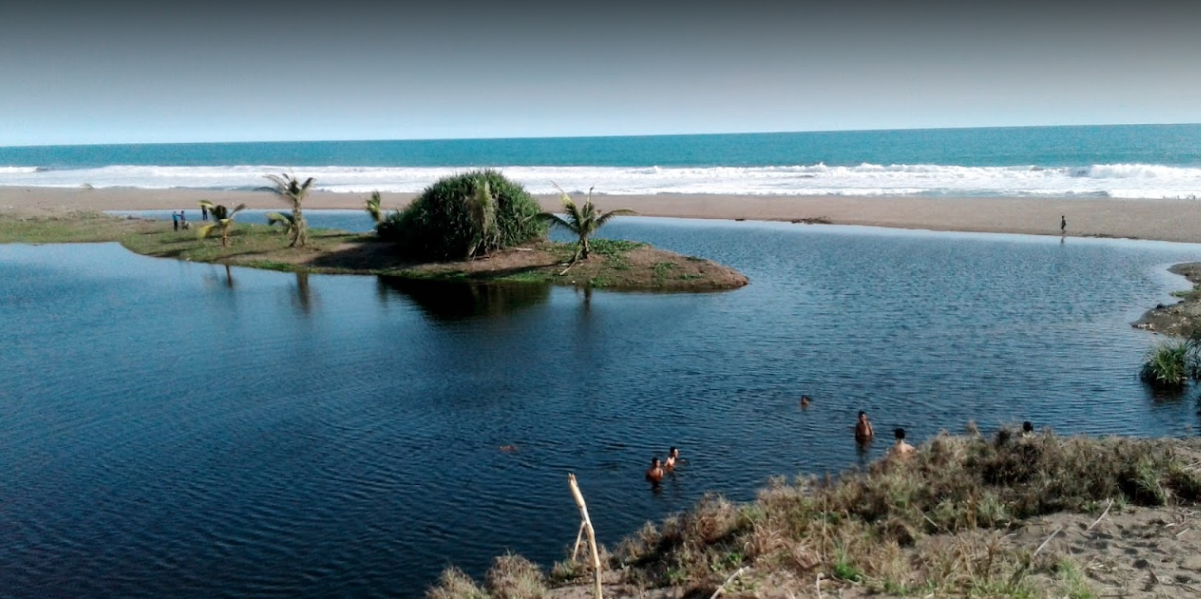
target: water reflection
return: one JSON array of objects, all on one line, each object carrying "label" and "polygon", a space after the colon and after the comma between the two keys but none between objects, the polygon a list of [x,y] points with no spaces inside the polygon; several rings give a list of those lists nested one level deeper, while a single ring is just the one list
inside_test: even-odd
[{"label": "water reflection", "polygon": [[309,283],[309,273],[305,272],[295,272],[296,282],[297,305],[302,313],[307,316],[311,314],[313,303],[312,292]]},{"label": "water reflection", "polygon": [[392,277],[379,277],[378,287],[382,298],[385,292],[399,294],[410,300],[418,306],[430,317],[439,320],[458,320],[471,318],[496,316],[527,308],[544,303],[549,299],[551,290],[549,285],[525,283],[489,283],[410,280]]}]

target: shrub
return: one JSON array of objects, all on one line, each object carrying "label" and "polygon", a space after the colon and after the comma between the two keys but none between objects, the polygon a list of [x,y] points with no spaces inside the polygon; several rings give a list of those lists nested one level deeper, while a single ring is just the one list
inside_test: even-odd
[{"label": "shrub", "polygon": [[1197,341],[1191,340],[1177,339],[1161,343],[1149,351],[1140,371],[1140,378],[1155,387],[1166,389],[1178,389],[1184,386],[1190,378],[1196,379],[1201,377],[1201,361],[1198,354],[1199,347]]},{"label": "shrub", "polygon": [[478,170],[443,178],[427,188],[404,210],[390,214],[375,227],[379,237],[396,243],[401,254],[414,259],[462,259],[517,245],[546,235],[548,224],[537,217],[540,211],[538,204],[520,185],[509,180],[496,170]]},{"label": "shrub", "polygon": [[541,599],[547,592],[544,576],[537,566],[522,556],[510,553],[496,558],[492,567],[486,575],[488,588],[493,599]]}]

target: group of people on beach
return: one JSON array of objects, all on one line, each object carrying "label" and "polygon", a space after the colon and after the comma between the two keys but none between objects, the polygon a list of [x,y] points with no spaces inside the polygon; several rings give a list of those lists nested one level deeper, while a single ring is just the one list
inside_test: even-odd
[{"label": "group of people on beach", "polygon": [[[172,210],[173,229],[177,231],[181,229],[190,229],[190,226],[187,220],[186,215],[184,210],[181,210],[177,213]],[[208,221],[209,213],[207,206],[201,205],[201,220]]]}]

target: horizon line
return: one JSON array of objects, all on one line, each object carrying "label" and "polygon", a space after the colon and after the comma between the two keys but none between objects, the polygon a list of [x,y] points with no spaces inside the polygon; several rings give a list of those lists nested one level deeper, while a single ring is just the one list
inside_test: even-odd
[{"label": "horizon line", "polygon": [[824,129],[780,131],[748,131],[726,132],[619,134],[603,135],[555,135],[476,137],[448,137],[329,139],[286,139],[218,141],[99,142],[71,144],[21,144],[0,146],[0,149],[128,146],[204,145],[269,144],[304,143],[350,143],[405,142],[484,141],[641,138],[666,137],[710,137],[752,135],[777,135],[843,133],[875,133],[901,131],[938,131],[1059,128],[1115,127],[1151,127],[1198,126],[1201,122],[1159,123],[1145,123],[1106,123],[1055,125],[1014,125],[925,127]]}]

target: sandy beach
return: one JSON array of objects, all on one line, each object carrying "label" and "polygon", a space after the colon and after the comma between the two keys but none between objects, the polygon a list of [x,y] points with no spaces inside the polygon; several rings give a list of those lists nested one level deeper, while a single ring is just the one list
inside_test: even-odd
[{"label": "sandy beach", "polygon": [[[1081,198],[959,198],[817,196],[643,195],[600,196],[593,199],[601,209],[630,208],[645,216],[782,221],[818,221],[831,223],[934,230],[1059,235],[1060,215],[1067,216],[1067,235],[1131,238],[1201,243],[1201,200],[1169,200]],[[190,189],[151,190],[143,189],[77,189],[0,187],[0,212],[33,214],[69,210],[142,210],[197,209],[197,200],[206,199],[227,205],[246,204],[250,208],[284,210],[285,204],[269,192],[233,192]],[[360,209],[368,194],[313,192],[305,204],[310,209]],[[415,194],[384,194],[383,205],[390,210],[407,204]],[[557,210],[560,205],[556,196],[537,196],[544,209]]]}]

